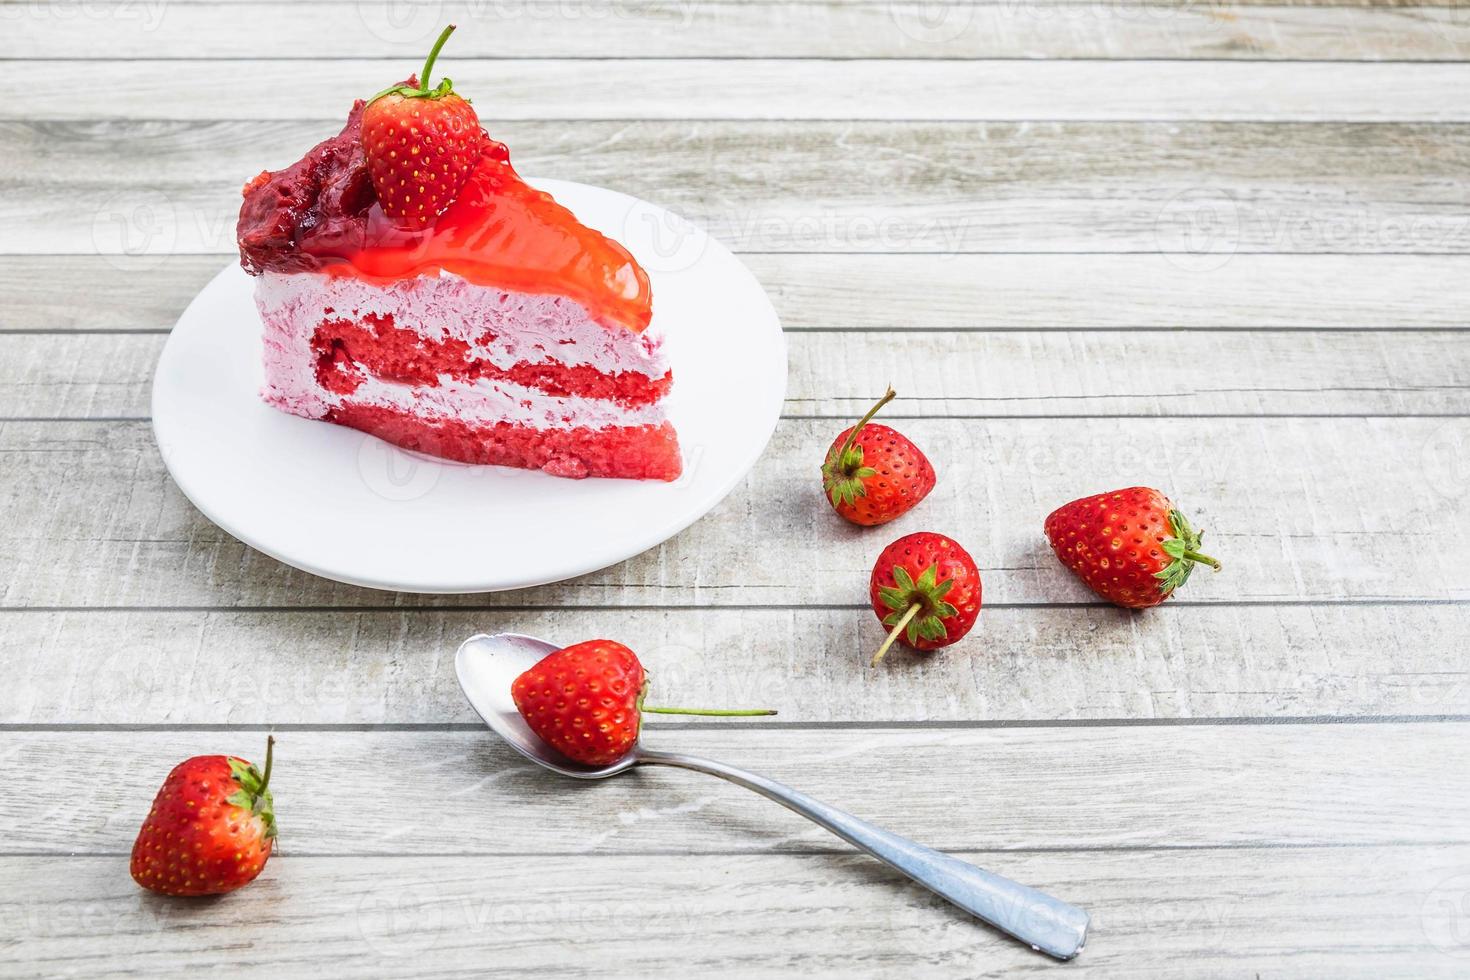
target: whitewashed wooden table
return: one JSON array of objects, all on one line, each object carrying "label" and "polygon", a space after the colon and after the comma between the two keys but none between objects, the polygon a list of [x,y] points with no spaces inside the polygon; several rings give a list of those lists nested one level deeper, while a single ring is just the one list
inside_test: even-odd
[{"label": "whitewashed wooden table", "polygon": [[[569,0],[465,2],[0,2],[0,480],[0,976],[197,975],[202,968],[299,976],[991,976],[1449,977],[1470,974],[1470,387],[1470,7],[1414,4],[1018,2],[959,4]],[[525,592],[443,598],[375,593],[312,578],[251,551],[198,516],[163,472],[147,421],[152,366],[181,307],[229,259],[240,183],[334,131],[350,98],[407,73],[444,21],[460,24],[444,65],[524,171],[614,187],[684,212],[735,247],[770,290],[791,339],[791,399],[766,457],[721,508],[658,550],[581,580]],[[905,833],[1087,906],[1096,924],[1084,955],[1060,967],[979,926],[783,810],[731,786],[671,770],[576,786],[534,773],[486,735],[456,689],[450,654],[470,632],[506,628],[566,639],[614,635],[640,649],[666,701],[779,706],[771,724],[653,723],[647,739],[750,766]],[[257,884],[221,900],[180,904],[139,892],[125,857],[147,804],[169,766],[192,753],[260,754],[267,730],[278,733],[279,852]],[[1040,532],[1045,513],[1075,495],[1135,483],[1155,484],[1184,504],[1226,564],[1162,607],[1137,616],[1099,604],[1051,558]],[[983,566],[986,606],[975,634],[947,654],[863,666],[881,631],[864,600],[870,561],[891,537],[926,527],[955,535]],[[816,488],[825,444],[891,380],[905,397],[886,415],[927,449],[942,473],[933,497],[889,529],[860,532],[833,519]]]}]

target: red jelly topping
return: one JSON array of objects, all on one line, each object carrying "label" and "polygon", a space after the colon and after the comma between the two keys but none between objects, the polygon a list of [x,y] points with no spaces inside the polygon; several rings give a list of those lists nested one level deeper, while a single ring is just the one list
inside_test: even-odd
[{"label": "red jelly topping", "polygon": [[342,132],[310,149],[304,158],[285,170],[263,173],[246,185],[237,232],[243,266],[248,273],[319,271],[381,283],[444,270],[486,287],[571,297],[599,321],[641,332],[651,320],[651,289],[645,272],[621,245],[586,227],[548,194],[531,188],[514,171],[505,145],[493,141],[453,203],[429,230],[398,230],[380,210],[365,163],[360,138],[362,102],[357,101]]}]

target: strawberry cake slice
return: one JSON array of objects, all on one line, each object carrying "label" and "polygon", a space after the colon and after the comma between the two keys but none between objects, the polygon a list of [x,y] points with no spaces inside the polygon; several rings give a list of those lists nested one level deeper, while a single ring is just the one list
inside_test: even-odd
[{"label": "strawberry cake slice", "polygon": [[282,171],[263,173],[246,185],[237,232],[243,268],[258,279],[254,295],[264,326],[265,401],[285,412],[353,427],[410,449],[468,463],[532,468],[559,476],[674,480],[682,472],[678,441],[665,409],[673,375],[653,315],[649,278],[625,248],[580,223],[567,209],[519,179],[505,146],[487,137],[470,107],[446,81],[431,90],[426,82],[446,30],[422,74],[353,107],[343,130]]}]

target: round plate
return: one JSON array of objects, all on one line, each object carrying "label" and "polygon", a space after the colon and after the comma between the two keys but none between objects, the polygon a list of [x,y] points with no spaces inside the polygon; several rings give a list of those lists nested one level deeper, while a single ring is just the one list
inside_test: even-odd
[{"label": "round plate", "polygon": [[252,298],[253,280],[234,264],[219,274],[186,308],[165,345],[155,377],[152,402],[154,428],[164,462],[182,491],[208,518],[242,541],[283,562],[326,578],[374,588],[431,593],[498,591],[554,582],[603,568],[660,544],[704,515],[729,493],[756,462],[775,428],[786,392],[787,357],[778,319],[758,281],[726,248],[680,217],[622,194],[569,181],[532,181],[572,210],[582,222],[625,244],[651,276],[656,324],[664,330],[675,381],[668,405],[684,453],[684,475],[674,483],[604,479],[570,480],[518,469],[459,464],[403,450],[353,429],[285,414],[262,403],[262,329]]}]

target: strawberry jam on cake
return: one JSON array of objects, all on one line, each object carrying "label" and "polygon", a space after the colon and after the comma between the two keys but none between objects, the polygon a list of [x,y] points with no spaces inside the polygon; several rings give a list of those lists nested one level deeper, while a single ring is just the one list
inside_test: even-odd
[{"label": "strawberry jam on cake", "polygon": [[403,447],[465,462],[540,469],[554,475],[674,480],[682,471],[677,439],[664,406],[673,378],[653,316],[649,278],[623,246],[580,224],[570,211],[519,179],[505,146],[489,138],[447,79],[431,90],[426,81],[450,27],[439,39],[418,83],[414,77],[353,108],[341,133],[317,145],[286,170],[263,173],[246,186],[237,230],[243,268],[258,277],[255,298],[264,325],[265,401],[287,412],[361,429]]}]

